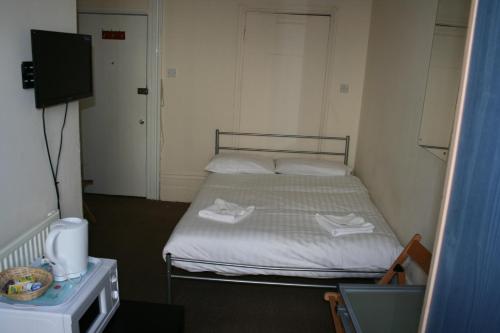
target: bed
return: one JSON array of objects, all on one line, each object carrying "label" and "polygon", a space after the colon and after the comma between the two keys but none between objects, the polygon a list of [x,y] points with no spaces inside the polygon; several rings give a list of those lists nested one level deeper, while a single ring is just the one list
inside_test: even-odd
[{"label": "bed", "polygon": [[[176,227],[164,248],[163,254],[167,264],[168,292],[170,298],[171,278],[190,278],[223,281],[246,282],[234,276],[263,275],[278,275],[319,279],[351,277],[372,278],[382,276],[403,248],[392,231],[371,201],[367,189],[356,176],[324,176],[269,174],[223,174],[213,173],[208,176],[189,208]],[[373,233],[334,237],[323,229],[314,218],[315,213],[343,215],[353,213],[364,218],[375,226]],[[255,211],[238,224],[228,224],[207,220],[198,216],[199,211],[213,203],[217,197],[255,207]],[[344,140],[345,148],[342,152],[291,151],[285,152],[342,155],[347,164],[349,137],[286,136],[270,134],[274,137],[291,137],[303,139],[334,140]],[[219,135],[239,135],[262,136],[267,134],[224,132],[216,131],[216,155],[221,149],[230,150],[286,151],[282,150],[220,146]],[[213,272],[220,276],[210,278],[172,273],[172,266],[191,272]],[[323,286],[320,282],[310,286]]]}]

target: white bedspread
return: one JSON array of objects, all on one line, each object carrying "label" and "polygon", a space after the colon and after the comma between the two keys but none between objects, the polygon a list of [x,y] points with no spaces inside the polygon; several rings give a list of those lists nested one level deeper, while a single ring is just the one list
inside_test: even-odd
[{"label": "white bedspread", "polygon": [[[364,185],[355,176],[335,176],[329,177],[265,174],[258,175],[248,174],[229,175],[225,174],[210,174],[186,213],[178,224],[164,248],[163,254],[171,253],[172,257],[263,266],[325,269],[330,268],[374,272],[387,269],[402,249],[396,237],[371,201]],[[264,274],[311,277],[364,277],[381,275],[365,273],[282,271],[263,269],[209,265],[174,261],[175,266],[192,272],[213,271],[223,274]],[[320,226],[313,216],[317,213],[322,214],[343,215],[354,213],[376,226],[373,233],[334,237]],[[255,211],[238,224],[226,224],[199,218],[198,211],[212,204],[217,197],[247,206],[255,206]]]}]

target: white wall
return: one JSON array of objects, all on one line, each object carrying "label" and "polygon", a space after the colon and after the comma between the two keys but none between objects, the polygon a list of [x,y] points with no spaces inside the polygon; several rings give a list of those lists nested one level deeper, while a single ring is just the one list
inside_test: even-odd
[{"label": "white wall", "polygon": [[417,146],[417,138],[423,104],[426,81],[431,49],[437,0],[416,1],[412,0],[376,0],[373,5],[364,92],[355,172],[367,186],[375,203],[395,231],[402,243],[406,243],[415,232],[423,235],[423,242],[428,248],[432,248],[442,192],[445,163],[424,149]]},{"label": "white wall", "polygon": [[113,12],[122,12],[126,13],[130,12],[139,13],[148,13],[148,0],[77,0],[77,7],[78,11],[86,11],[97,12],[101,11],[106,12],[108,11]]},{"label": "white wall", "polygon": [[[76,32],[76,2],[64,0],[3,0],[0,4],[0,43],[1,47],[0,58],[0,248],[21,234],[46,218],[48,213],[56,209],[56,201],[43,138],[41,112],[34,108],[34,89],[22,90],[20,67],[22,61],[32,60],[31,52],[30,29],[39,29]],[[62,199],[62,211],[65,216],[82,216],[78,116],[78,104],[74,102],[70,104],[64,139],[59,179]],[[47,109],[48,135],[53,154],[56,154],[60,126],[64,112],[63,105]]]},{"label": "white wall", "polygon": [[[291,0],[287,1],[241,0],[220,0],[216,1],[196,0],[166,0],[166,9],[163,71],[165,106],[162,111],[163,142],[161,160],[161,200],[190,201],[204,178],[203,168],[214,153],[214,129],[238,130],[235,119],[239,116],[235,95],[235,89],[237,75],[240,7],[285,10],[322,9],[335,9],[334,22],[335,26],[332,64],[330,98],[327,107],[327,120],[322,134],[347,135],[353,136],[350,165],[354,165],[354,160],[361,101],[370,19],[371,0]],[[349,83],[350,94],[339,94],[339,83]],[[166,68],[177,68],[177,78],[166,78]]]}]

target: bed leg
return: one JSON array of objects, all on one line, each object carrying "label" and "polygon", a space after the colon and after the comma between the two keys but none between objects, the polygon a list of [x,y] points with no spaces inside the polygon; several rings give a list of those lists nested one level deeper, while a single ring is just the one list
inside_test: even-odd
[{"label": "bed leg", "polygon": [[172,271],[171,258],[171,254],[167,252],[166,256],[167,274],[167,284],[166,289],[167,287],[166,293],[167,291],[167,304],[172,304],[172,298],[171,285],[172,281],[171,277]]}]

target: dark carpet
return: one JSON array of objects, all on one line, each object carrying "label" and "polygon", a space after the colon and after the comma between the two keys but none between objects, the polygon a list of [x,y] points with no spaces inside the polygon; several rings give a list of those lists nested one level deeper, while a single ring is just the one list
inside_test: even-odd
[{"label": "dark carpet", "polygon": [[[243,285],[209,282],[174,280],[173,287],[173,303],[184,306],[185,332],[221,332],[334,332],[328,306],[322,297],[324,290],[307,288]],[[171,232],[188,207],[188,204],[147,200],[140,198],[85,194],[84,199],[98,221],[90,225],[90,256],[112,258],[118,259],[120,291],[121,298],[125,300],[158,303],[166,303],[166,273],[165,264],[162,258],[162,249]]]},{"label": "dark carpet", "polygon": [[179,306],[154,303],[127,301],[122,300],[119,307],[113,317],[105,328],[104,333],[124,333],[149,332],[182,333],[184,324],[184,317],[183,308]]}]

